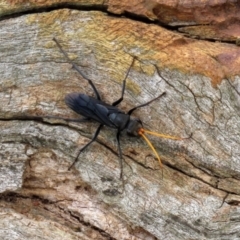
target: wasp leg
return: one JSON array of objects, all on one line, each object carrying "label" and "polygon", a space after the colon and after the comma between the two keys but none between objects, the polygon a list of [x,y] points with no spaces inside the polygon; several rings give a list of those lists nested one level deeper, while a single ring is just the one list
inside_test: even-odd
[{"label": "wasp leg", "polygon": [[123,99],[124,94],[125,90],[126,80],[129,74],[130,70],[132,67],[136,58],[134,57],[133,56],[133,60],[128,70],[124,80],[123,79],[122,90],[121,97],[119,99],[112,103],[112,106],[117,106]]},{"label": "wasp leg", "polygon": [[86,79],[91,86],[95,94],[97,99],[100,100],[101,100],[101,98],[94,84],[91,79],[88,78],[80,69],[75,63],[71,61],[66,52],[65,52],[56,38],[53,38],[53,41],[55,41],[57,45],[60,50],[64,55],[68,61],[70,63],[71,63],[73,68],[85,79]]},{"label": "wasp leg", "polygon": [[100,124],[97,129],[93,137],[90,142],[88,142],[85,146],[80,149],[74,161],[68,169],[69,170],[73,167],[78,160],[78,158],[81,152],[86,149],[89,145],[95,141],[100,131],[103,126],[103,124]]},{"label": "wasp leg", "polygon": [[123,163],[122,152],[120,144],[120,135],[121,131],[119,130],[118,129],[116,137],[117,141],[119,156],[120,173],[120,179],[124,180],[123,179]]},{"label": "wasp leg", "polygon": [[158,99],[166,94],[166,92],[163,92],[162,94],[155,98],[143,104],[137,106],[129,110],[127,114],[131,115],[133,112],[134,111],[137,109],[148,105],[154,101]]}]

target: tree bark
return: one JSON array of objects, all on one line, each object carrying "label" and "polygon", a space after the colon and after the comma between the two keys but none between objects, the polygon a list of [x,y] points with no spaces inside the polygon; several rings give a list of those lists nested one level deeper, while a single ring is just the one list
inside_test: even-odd
[{"label": "tree bark", "polygon": [[[0,235],[3,239],[84,239],[240,239],[239,217],[240,141],[239,135],[240,123],[239,107],[240,99],[239,63],[240,49],[234,44],[190,39],[180,34],[141,20],[108,15],[102,11],[91,11],[67,9],[56,9],[48,12],[34,13],[8,17],[0,21],[0,70],[1,74],[0,87],[0,142],[1,175]],[[180,141],[153,137],[149,137],[160,156],[164,166],[162,170],[153,152],[141,138],[133,138],[122,132],[121,137],[121,146],[124,158],[123,167],[123,181],[119,178],[120,172],[115,129],[104,127],[96,141],[80,154],[78,161],[69,172],[68,169],[82,147],[89,142],[97,128],[98,124],[92,121],[81,123],[68,122],[60,119],[38,118],[36,116],[51,116],[67,118],[82,118],[66,106],[64,102],[65,95],[72,92],[79,92],[94,96],[93,90],[86,80],[75,71],[53,41],[55,36],[69,56],[96,86],[104,102],[111,103],[118,99],[121,94],[122,84],[134,56],[138,57],[128,75],[124,99],[119,108],[125,112],[137,105],[144,103],[166,92],[165,96],[134,112],[133,117],[140,118],[147,129],[164,134],[184,138]],[[16,3],[12,1],[12,6],[17,7]],[[20,1],[19,6],[23,7],[24,3]],[[112,4],[109,9],[117,8]],[[144,6],[136,9],[144,10]]]}]

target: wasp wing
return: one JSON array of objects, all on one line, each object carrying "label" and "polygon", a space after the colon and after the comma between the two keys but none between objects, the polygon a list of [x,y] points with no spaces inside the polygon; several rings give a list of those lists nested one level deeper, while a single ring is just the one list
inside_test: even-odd
[{"label": "wasp wing", "polygon": [[87,118],[92,119],[98,122],[108,126],[111,127],[116,128],[116,125],[109,119],[109,115],[113,113],[124,113],[118,109],[118,108],[103,102],[99,100],[84,94],[76,93],[69,93],[65,98],[65,102],[67,106],[77,113]]}]

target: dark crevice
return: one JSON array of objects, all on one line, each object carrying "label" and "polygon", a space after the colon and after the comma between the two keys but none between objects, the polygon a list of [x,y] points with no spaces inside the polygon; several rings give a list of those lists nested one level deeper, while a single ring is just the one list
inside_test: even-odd
[{"label": "dark crevice", "polygon": [[239,196],[239,194],[238,193],[234,191],[230,191],[225,188],[222,188],[218,186],[215,188],[218,189],[229,194],[233,194]]},{"label": "dark crevice", "polygon": [[68,212],[72,218],[76,219],[78,222],[87,227],[89,227],[94,230],[96,231],[105,238],[109,240],[116,240],[116,238],[111,237],[108,233],[101,229],[97,227],[92,225],[89,223],[84,221],[83,216],[79,215],[79,213],[76,214],[71,211],[68,211]]},{"label": "dark crevice", "polygon": [[[200,39],[212,42],[220,41],[224,43],[235,44],[236,44],[236,40],[224,40],[220,39],[202,38],[200,36],[190,35],[181,31],[180,28],[185,27],[186,27],[186,25],[179,25],[175,26],[169,25],[157,19],[152,20],[143,15],[139,15],[132,12],[130,12],[126,10],[121,14],[116,14],[108,11],[108,5],[106,5],[104,1],[103,4],[87,5],[80,5],[69,3],[64,3],[52,4],[51,6],[37,7],[31,6],[24,10],[19,10],[22,12],[17,12],[17,10],[13,11],[9,10],[9,14],[0,17],[0,21],[9,19],[13,18],[17,18],[25,15],[32,14],[36,14],[49,12],[62,9],[66,9],[83,11],[100,11],[105,13],[111,16],[116,18],[120,18],[124,17],[135,21],[142,22],[148,24],[152,24],[157,25],[166,29],[170,31],[175,31],[187,38],[194,39]],[[187,26],[202,26],[201,24],[191,24]]]},{"label": "dark crevice", "polygon": [[38,200],[42,202],[44,204],[52,204],[56,203],[47,199],[44,199],[34,194],[30,196],[22,194],[18,192],[9,191],[5,191],[5,192],[0,193],[0,201],[4,201],[10,203],[14,203],[18,200],[16,199],[25,199]]},{"label": "dark crevice", "polygon": [[66,9],[84,11],[100,11],[106,13],[110,16],[114,17],[119,18],[125,17],[136,21],[143,22],[148,24],[153,23],[158,24],[165,27],[170,27],[170,29],[177,29],[177,28],[169,26],[156,20],[151,20],[146,17],[142,15],[139,15],[126,11],[125,10],[123,14],[116,14],[108,11],[108,5],[103,4],[99,5],[95,4],[96,5],[79,5],[68,3],[60,3],[56,4],[52,4],[51,6],[46,7],[31,7],[31,9],[22,10],[21,12],[16,12],[10,13],[7,15],[0,17],[0,21],[3,20],[20,17],[26,15],[31,14],[35,14],[49,12],[62,9]]},{"label": "dark crevice", "polygon": [[[73,127],[68,124],[70,122],[80,122],[81,124],[81,119],[76,119],[76,121],[72,121],[71,119],[67,120],[67,118],[64,118],[56,116],[42,116],[26,115],[22,115],[24,116],[19,116],[5,117],[7,118],[0,117],[0,121],[17,121],[15,120],[24,121],[34,121],[45,124],[51,126],[67,126],[72,129],[80,131],[79,130]],[[53,120],[58,120],[60,121],[58,122],[51,122],[51,118]],[[59,122],[61,121],[63,121],[67,123]]]},{"label": "dark crevice", "polygon": [[68,3],[59,3],[57,4],[52,4],[51,6],[45,7],[47,6],[41,7],[32,7],[28,9],[17,12],[10,13],[4,16],[0,17],[0,21],[3,20],[20,17],[24,15],[42,13],[49,12],[66,8],[66,9],[84,11],[100,11],[106,13],[110,16],[118,18],[126,17],[126,18],[141,22],[143,22],[149,24],[156,24],[161,26],[170,30],[178,30],[179,26],[170,26],[158,20],[151,20],[145,16],[136,14],[125,10],[122,14],[116,14],[108,11],[108,5],[104,4],[86,5],[80,5]]},{"label": "dark crevice", "polygon": [[[187,173],[184,171],[176,167],[169,163],[165,162],[164,164],[170,168],[176,171],[181,173],[186,176],[191,178],[196,179],[206,184],[211,187],[218,189],[215,185],[203,180],[202,178],[195,175],[190,175],[192,174]],[[202,171],[202,169],[201,168],[197,168],[196,166],[192,164],[193,166]]]},{"label": "dark crevice", "polygon": [[232,201],[226,202],[226,203],[232,206],[239,206],[240,205],[240,201],[234,200],[230,200]]},{"label": "dark crevice", "polygon": [[33,14],[44,13],[62,9],[67,8],[67,9],[83,11],[100,11],[108,13],[106,5],[87,5],[89,6],[83,5],[79,6],[74,4],[66,3],[61,3],[57,4],[52,4],[51,6],[37,7],[30,6],[29,8],[25,10],[21,10],[21,12],[13,12],[6,15],[0,17],[0,21],[3,20],[14,18],[17,18],[26,15]]},{"label": "dark crevice", "polygon": [[[203,40],[209,42],[218,42],[232,44],[236,45],[236,40],[226,40],[219,38],[213,38],[203,37],[199,35],[200,36],[196,35],[191,35],[187,33],[185,33],[177,29],[178,33],[183,35],[185,38],[194,39]],[[200,25],[195,25],[200,27],[204,25],[198,24]]]}]

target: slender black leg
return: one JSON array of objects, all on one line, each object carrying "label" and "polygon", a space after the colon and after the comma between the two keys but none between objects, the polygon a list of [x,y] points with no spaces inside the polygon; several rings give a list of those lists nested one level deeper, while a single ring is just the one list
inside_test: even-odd
[{"label": "slender black leg", "polygon": [[130,115],[134,112],[132,111],[135,111],[137,109],[148,105],[154,101],[158,99],[166,94],[166,92],[163,92],[162,94],[155,98],[146,103],[139,105],[129,110],[127,114]]},{"label": "slender black leg", "polygon": [[64,55],[67,58],[68,62],[72,64],[72,66],[82,77],[88,81],[92,88],[95,94],[97,99],[100,100],[101,100],[101,98],[95,86],[92,81],[92,80],[89,79],[80,69],[75,63],[71,61],[66,52],[64,51],[59,43],[56,38],[53,38],[53,41],[55,41],[57,45],[60,50]]},{"label": "slender black leg", "polygon": [[80,149],[77,155],[77,156],[74,161],[68,169],[69,170],[73,167],[78,160],[78,158],[81,152],[86,149],[89,145],[95,141],[100,131],[103,126],[103,124],[100,124],[97,129],[93,137],[90,142],[88,142],[85,146]]},{"label": "slender black leg", "polygon": [[123,161],[121,148],[120,143],[120,133],[121,133],[119,129],[117,132],[117,133],[116,137],[118,146],[119,158],[120,172],[120,179],[124,180],[123,179]]},{"label": "slender black leg", "polygon": [[123,79],[122,90],[121,97],[116,101],[112,103],[112,106],[115,106],[119,104],[123,99],[124,94],[125,90],[126,80],[129,74],[130,70],[132,67],[136,58],[134,57],[133,56],[133,60],[128,70],[124,80]]}]

